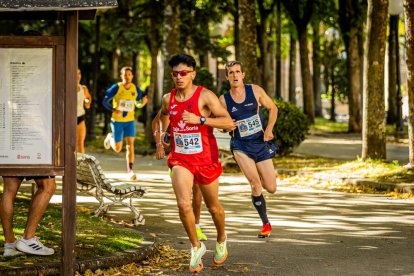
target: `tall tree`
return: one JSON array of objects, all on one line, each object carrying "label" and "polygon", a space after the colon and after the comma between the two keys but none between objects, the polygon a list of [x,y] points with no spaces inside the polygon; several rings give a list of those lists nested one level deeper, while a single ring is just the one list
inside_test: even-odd
[{"label": "tall tree", "polygon": [[282,31],[281,6],[281,1],[277,0],[276,13],[276,53],[275,57],[276,57],[275,79],[275,97],[277,98],[281,98],[282,92],[282,76],[281,72],[282,64],[282,53],[281,48],[282,40],[281,35]]},{"label": "tall tree", "polygon": [[409,136],[409,160],[412,168],[414,168],[414,0],[404,0],[405,20],[405,27],[407,55],[407,90],[408,96],[409,114],[408,118]]},{"label": "tall tree", "polygon": [[260,52],[259,61],[258,65],[260,70],[260,77],[259,82],[267,92],[270,92],[270,83],[269,79],[274,77],[271,73],[270,66],[268,55],[269,38],[268,40],[269,34],[267,30],[269,29],[269,18],[273,11],[276,1],[273,0],[268,4],[269,1],[257,1],[260,16],[259,21],[257,34],[258,40],[258,44]]},{"label": "tall tree", "polygon": [[234,38],[235,56],[236,60],[240,60],[240,43],[239,45],[240,39],[240,29],[239,25],[240,21],[239,16],[239,0],[234,0],[234,9],[232,13],[234,18]]},{"label": "tall tree", "polygon": [[398,33],[397,33],[399,21],[399,16],[391,15],[389,18],[389,24],[388,47],[388,103],[387,120],[387,124],[395,124],[397,117],[397,103],[396,99],[397,95],[397,75],[399,72],[396,65],[397,59],[397,47],[399,47],[398,37]]},{"label": "tall tree", "polygon": [[319,28],[320,22],[319,20],[313,20],[312,24],[313,36],[313,63],[312,61],[313,69],[313,88],[315,108],[315,117],[322,117],[322,111],[321,88],[321,73],[320,50],[320,32]]},{"label": "tall tree", "polygon": [[314,115],[313,83],[310,67],[307,31],[307,27],[309,23],[314,10],[315,2],[314,0],[281,0],[284,6],[295,25],[297,30],[299,43],[300,53],[301,74],[302,78],[303,94],[303,100],[304,112],[307,116],[310,123],[314,123],[315,116]]},{"label": "tall tree", "polygon": [[230,53],[224,48],[219,46],[218,42],[221,38],[220,34],[215,33],[213,40],[210,34],[210,26],[222,23],[224,15],[228,14],[233,7],[228,2],[219,0],[197,1],[188,0],[186,1],[180,1],[180,48],[185,52],[193,52],[199,55],[200,67],[208,67],[209,58],[209,54],[215,57],[220,57],[224,60]]},{"label": "tall tree", "polygon": [[294,104],[296,104],[296,64],[297,42],[295,36],[296,35],[292,33],[291,32],[290,37],[289,64],[289,101]]},{"label": "tall tree", "polygon": [[362,69],[363,47],[359,47],[362,45],[363,28],[366,17],[366,0],[339,0],[339,7],[338,11],[339,17],[339,23],[343,39],[345,44],[345,48],[347,55],[347,73],[349,90],[348,94],[349,108],[349,112],[348,131],[352,133],[360,132],[362,128],[361,121],[361,103],[362,79]]},{"label": "tall tree", "polygon": [[240,55],[239,59],[243,64],[244,71],[246,72],[246,83],[257,83],[258,76],[257,71],[257,51],[256,47],[257,37],[257,25],[255,4],[255,0],[239,0],[239,37]]},{"label": "tall tree", "polygon": [[363,102],[363,119],[362,142],[362,159],[366,160],[367,158],[386,159],[386,141],[384,117],[385,108],[384,85],[384,62],[385,56],[388,7],[388,0],[368,0],[367,36],[364,59],[364,79]]},{"label": "tall tree", "polygon": [[335,2],[332,0],[315,0],[315,6],[314,15],[312,16],[311,23],[313,34],[313,39],[312,48],[313,52],[312,56],[313,78],[313,92],[315,108],[315,117],[322,117],[322,102],[321,95],[322,93],[321,88],[322,88],[321,81],[322,83],[321,74],[321,46],[321,38],[322,40],[321,34],[324,30],[325,25],[334,27],[335,29],[337,28],[335,23],[337,19],[335,7]]},{"label": "tall tree", "polygon": [[179,41],[180,33],[180,12],[179,5],[180,1],[176,0],[165,0],[164,17],[164,28],[163,32],[164,36],[163,45],[162,47],[164,56],[164,66],[163,89],[164,93],[168,93],[174,86],[171,76],[172,71],[168,64],[169,59],[174,55],[180,53],[180,45]]},{"label": "tall tree", "polygon": [[154,142],[154,139],[151,126],[152,119],[152,115],[159,107],[161,100],[157,92],[158,88],[157,86],[158,74],[158,65],[157,58],[162,45],[162,27],[164,20],[163,16],[160,16],[160,11],[164,11],[164,6],[162,1],[154,0],[147,0],[137,7],[137,17],[141,22],[143,30],[146,30],[145,41],[151,57],[150,81],[147,92],[147,96],[148,102],[144,110],[146,113],[144,117],[146,121],[145,136],[148,141]]}]

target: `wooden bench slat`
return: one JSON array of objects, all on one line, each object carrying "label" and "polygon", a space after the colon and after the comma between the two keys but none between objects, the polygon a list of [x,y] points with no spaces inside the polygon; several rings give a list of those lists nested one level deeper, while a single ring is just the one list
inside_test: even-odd
[{"label": "wooden bench slat", "polygon": [[[97,216],[101,214],[106,213],[109,207],[117,203],[127,207],[133,212],[135,217],[134,224],[145,224],[145,219],[134,205],[132,205],[132,201],[125,200],[132,198],[140,198],[146,193],[146,189],[137,183],[133,183],[117,179],[110,179],[106,178],[105,174],[98,160],[94,156],[85,154],[78,154],[77,161],[77,176],[78,190],[82,192],[86,191],[90,194],[96,197],[101,204],[95,212]],[[104,198],[110,201],[105,203]],[[90,191],[94,189],[94,194]]]}]

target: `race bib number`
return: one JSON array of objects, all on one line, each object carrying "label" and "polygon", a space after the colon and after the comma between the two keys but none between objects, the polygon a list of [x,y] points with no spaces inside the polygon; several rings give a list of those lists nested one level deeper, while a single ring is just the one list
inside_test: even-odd
[{"label": "race bib number", "polygon": [[258,114],[255,114],[255,115],[245,119],[237,121],[237,126],[241,137],[244,137],[252,135],[263,130],[260,118]]},{"label": "race bib number", "polygon": [[202,152],[203,150],[202,146],[201,133],[178,133],[174,132],[175,150],[176,153],[185,154],[193,154]]},{"label": "race bib number", "polygon": [[121,109],[123,111],[133,111],[134,109],[134,105],[135,101],[131,100],[120,100],[119,103],[119,109]]}]

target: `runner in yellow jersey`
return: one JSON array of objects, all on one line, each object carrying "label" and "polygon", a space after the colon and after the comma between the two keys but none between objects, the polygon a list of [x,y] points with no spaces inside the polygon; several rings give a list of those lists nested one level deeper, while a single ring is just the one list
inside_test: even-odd
[{"label": "runner in yellow jersey", "polygon": [[125,138],[126,144],[126,153],[128,177],[132,180],[136,180],[137,177],[133,170],[134,158],[134,140],[136,135],[135,122],[135,107],[142,108],[147,102],[147,98],[143,96],[143,94],[139,88],[132,83],[133,77],[132,67],[123,67],[120,75],[122,82],[113,85],[105,92],[105,96],[103,100],[103,106],[112,112],[111,125],[112,133],[108,134],[104,142],[104,145],[106,149],[112,148],[115,152],[119,152],[122,150],[123,142],[123,138]]}]

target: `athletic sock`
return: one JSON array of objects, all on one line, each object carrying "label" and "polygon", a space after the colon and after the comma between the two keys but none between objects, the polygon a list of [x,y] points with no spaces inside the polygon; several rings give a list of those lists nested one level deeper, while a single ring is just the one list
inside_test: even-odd
[{"label": "athletic sock", "polygon": [[252,194],[252,202],[256,209],[263,223],[263,225],[269,223],[268,216],[267,218],[266,204],[265,200],[262,194],[259,196],[253,196]]},{"label": "athletic sock", "polygon": [[132,171],[133,169],[133,167],[134,163],[128,163],[128,171],[127,169],[128,173]]}]

